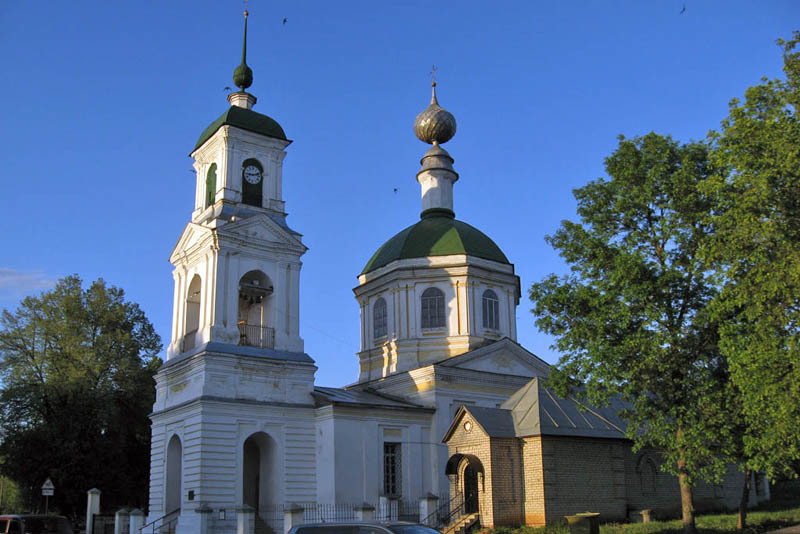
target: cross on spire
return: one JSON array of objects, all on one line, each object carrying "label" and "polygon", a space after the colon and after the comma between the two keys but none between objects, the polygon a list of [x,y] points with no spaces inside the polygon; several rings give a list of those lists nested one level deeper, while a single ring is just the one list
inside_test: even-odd
[{"label": "cross on spire", "polygon": [[437,71],[437,69],[435,65],[433,65],[431,70],[429,74],[431,75],[432,82],[432,86],[436,86],[435,76]]}]

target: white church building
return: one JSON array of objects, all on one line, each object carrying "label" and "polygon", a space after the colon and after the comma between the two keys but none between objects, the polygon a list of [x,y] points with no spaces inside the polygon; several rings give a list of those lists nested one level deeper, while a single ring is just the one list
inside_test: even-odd
[{"label": "white church building", "polygon": [[520,298],[519,280],[506,256],[489,237],[453,216],[453,186],[458,178],[451,156],[440,146],[455,134],[455,119],[436,102],[435,85],[430,105],[416,119],[417,137],[432,145],[422,159],[417,179],[422,189],[422,218],[387,241],[368,261],[354,290],[361,312],[360,372],[356,383],[345,388],[319,387],[314,383],[315,362],[304,350],[299,325],[299,285],[304,247],[301,234],[287,225],[282,186],[282,164],[290,142],[276,120],[252,110],[257,98],[246,91],[253,79],[244,57],[233,78],[240,91],[229,94],[230,107],[203,132],[191,154],[196,172],[195,208],[169,259],[174,266],[173,323],[166,361],[156,376],[157,396],[152,415],[152,446],[148,521],[172,522],[179,532],[198,532],[205,513],[213,529],[232,528],[242,510],[254,509],[256,527],[263,522],[281,530],[281,507],[296,504],[339,512],[355,505],[392,506],[396,516],[398,506],[418,506],[419,498],[448,497],[447,448],[441,440],[460,405],[497,407],[533,377],[547,375],[548,365],[516,343],[515,310]]},{"label": "white church building", "polygon": [[[417,138],[429,144],[416,177],[421,187],[422,209],[420,219],[391,238],[368,259],[354,291],[360,310],[360,370],[356,382],[344,388],[316,386],[314,359],[305,353],[299,325],[299,285],[304,247],[301,234],[287,224],[282,187],[284,158],[290,143],[277,121],[253,110],[257,98],[246,91],[254,78],[245,60],[247,20],[245,11],[245,50],[233,78],[239,90],[228,95],[229,108],[203,131],[191,154],[196,172],[195,208],[171,255],[174,281],[173,320],[166,361],[156,376],[156,400],[153,410],[148,523],[154,532],[162,528],[184,534],[225,532],[281,534],[296,522],[375,517],[421,519],[428,514],[453,512],[484,525],[549,523],[591,507],[608,518],[625,519],[636,509],[677,509],[680,502],[676,479],[656,469],[660,459],[651,451],[632,452],[622,424],[613,412],[554,397],[539,378],[547,378],[550,366],[517,343],[516,309],[520,300],[520,282],[513,265],[489,237],[454,216],[454,184],[460,178],[444,145],[456,132],[455,118],[437,103],[435,82],[430,105],[417,116],[414,126]],[[733,470],[728,482],[695,490],[711,507],[737,504],[741,485]],[[753,503],[769,496],[767,487],[754,484]]]}]

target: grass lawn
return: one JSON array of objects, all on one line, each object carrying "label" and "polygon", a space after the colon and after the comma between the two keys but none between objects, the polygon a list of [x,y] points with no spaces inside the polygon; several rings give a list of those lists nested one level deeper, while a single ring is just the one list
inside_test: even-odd
[{"label": "grass lawn", "polygon": [[[800,479],[777,485],[773,490],[772,500],[748,511],[747,528],[742,532],[748,534],[764,533],[794,525],[800,524]],[[679,519],[670,521],[656,521],[645,524],[641,523],[622,524],[618,523],[604,524],[600,526],[600,534],[682,534],[682,524]],[[700,515],[696,517],[698,534],[716,534],[736,532],[737,513]],[[501,527],[491,530],[489,534],[570,534],[566,522],[537,528],[527,527],[513,528]]]}]

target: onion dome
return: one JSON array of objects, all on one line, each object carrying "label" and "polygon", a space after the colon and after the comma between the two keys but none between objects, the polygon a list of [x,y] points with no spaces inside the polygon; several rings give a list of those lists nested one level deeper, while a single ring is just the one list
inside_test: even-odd
[{"label": "onion dome", "polygon": [[391,238],[379,248],[365,266],[361,274],[365,274],[384,266],[396,260],[451,255],[466,255],[506,264],[510,263],[500,248],[487,236],[481,231],[466,223],[440,213],[430,212],[414,225],[408,227]]},{"label": "onion dome", "polygon": [[243,91],[251,86],[253,81],[253,73],[251,68],[246,63],[246,50],[247,28],[247,23],[248,13],[245,9],[244,14],[244,38],[242,56],[242,63],[234,70],[233,79],[234,84]]},{"label": "onion dome", "polygon": [[414,125],[414,130],[417,137],[422,141],[431,144],[436,145],[444,143],[450,140],[456,134],[456,121],[453,115],[446,110],[439,106],[436,95],[436,82],[432,82],[432,95],[430,105],[416,117]]}]

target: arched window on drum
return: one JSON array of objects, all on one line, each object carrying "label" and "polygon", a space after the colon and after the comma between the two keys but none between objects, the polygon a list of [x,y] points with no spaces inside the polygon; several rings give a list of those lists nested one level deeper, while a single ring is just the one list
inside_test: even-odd
[{"label": "arched window on drum", "polygon": [[423,292],[421,299],[421,326],[423,329],[428,328],[440,328],[446,326],[445,317],[445,304],[444,293],[439,289],[434,287],[430,287]]},{"label": "arched window on drum", "polygon": [[482,306],[483,316],[482,323],[484,329],[499,331],[499,300],[496,293],[493,290],[489,289],[484,292],[482,298]]},{"label": "arched window on drum", "polygon": [[380,297],[375,302],[373,306],[373,335],[376,340],[387,336],[387,305],[384,298]]}]

